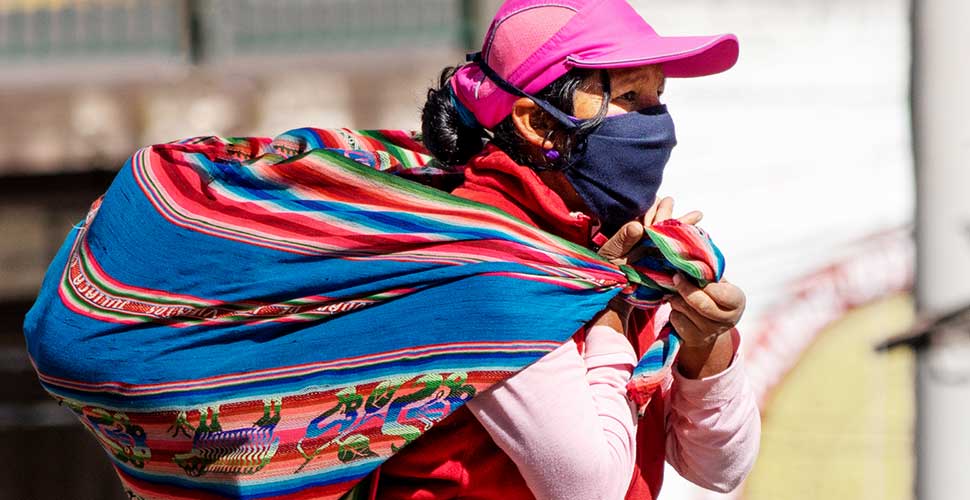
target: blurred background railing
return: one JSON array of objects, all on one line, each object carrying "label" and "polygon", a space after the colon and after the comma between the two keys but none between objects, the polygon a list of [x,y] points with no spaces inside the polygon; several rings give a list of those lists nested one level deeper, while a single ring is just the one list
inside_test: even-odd
[{"label": "blurred background railing", "polygon": [[299,52],[318,52],[322,50],[362,51],[404,46],[414,50],[429,46],[455,46],[460,42],[466,23],[462,16],[462,2],[454,0],[316,0],[293,2],[274,0],[210,0],[194,2],[201,25],[212,28],[203,42],[205,59]]},{"label": "blurred background railing", "polygon": [[497,2],[475,0],[0,0],[0,109],[19,120],[0,123],[0,175],[90,171],[93,165],[111,169],[137,146],[198,134],[276,134],[295,123],[314,123],[320,126],[415,127],[417,96],[444,64],[459,62],[465,49],[478,43],[485,25],[481,18]]},{"label": "blurred background railing", "polygon": [[19,63],[48,64],[68,60],[114,60],[119,57],[135,57],[168,60],[184,58],[186,46],[184,42],[187,3],[166,0],[76,0],[72,1],[6,1],[0,4],[0,57],[6,64]]},{"label": "blurred background railing", "polygon": [[371,53],[382,50],[399,51],[404,47],[412,54],[427,48],[465,48],[477,35],[475,10],[481,2],[474,0],[51,0],[0,1],[0,61],[8,68],[3,77],[6,81],[61,83],[72,80],[82,81],[101,71],[112,73],[129,66],[172,69],[194,63],[221,65],[265,59],[284,59],[340,53]]}]

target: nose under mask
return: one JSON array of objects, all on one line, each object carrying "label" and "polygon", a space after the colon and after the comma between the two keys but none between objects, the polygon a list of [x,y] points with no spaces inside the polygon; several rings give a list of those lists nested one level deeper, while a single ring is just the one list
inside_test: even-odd
[{"label": "nose under mask", "polygon": [[575,147],[564,172],[569,181],[601,224],[601,232],[605,235],[612,235],[624,224],[640,217],[652,206],[663,177],[664,168],[676,143],[674,124],[665,105],[658,105],[638,111],[607,117]]}]

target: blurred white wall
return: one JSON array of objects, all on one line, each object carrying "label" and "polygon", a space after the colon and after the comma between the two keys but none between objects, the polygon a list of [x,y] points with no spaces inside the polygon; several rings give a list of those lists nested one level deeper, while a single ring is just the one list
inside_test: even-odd
[{"label": "blurred white wall", "polygon": [[[699,209],[705,212],[704,225],[728,258],[726,277],[743,288],[749,297],[748,310],[742,324],[751,373],[764,394],[796,360],[820,328],[844,311],[842,292],[871,299],[905,285],[912,272],[910,235],[915,197],[909,122],[909,50],[908,1],[901,0],[744,0],[717,3],[707,0],[634,0],[634,4],[659,33],[673,35],[731,32],[738,34],[742,52],[737,66],[725,74],[705,78],[668,80],[665,99],[677,125],[679,143],[667,171],[663,191],[676,199],[679,210]],[[694,487],[669,470],[663,496],[669,499],[721,498]],[[832,270],[857,275],[852,286],[840,286],[843,277],[820,279],[819,271]],[[792,318],[769,328],[761,324],[778,316]],[[760,335],[778,338],[774,346]],[[778,365],[758,368],[769,359]]]},{"label": "blurred white wall", "polygon": [[914,194],[908,108],[909,47],[906,0],[743,0],[728,4],[701,0],[636,0],[642,14],[663,34],[735,32],[741,40],[741,56],[738,65],[727,73],[709,78],[670,80],[665,98],[677,124],[679,143],[670,165],[664,187],[683,209],[705,210],[705,223],[727,253],[729,274],[758,299],[749,306],[753,314],[770,304],[770,292],[784,282],[840,258],[844,246],[863,236],[912,223]]}]

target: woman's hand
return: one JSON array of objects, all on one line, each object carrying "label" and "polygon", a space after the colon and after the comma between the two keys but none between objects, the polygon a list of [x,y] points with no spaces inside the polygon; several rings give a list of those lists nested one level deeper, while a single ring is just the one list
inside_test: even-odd
[{"label": "woman's hand", "polygon": [[[683,375],[689,378],[702,378],[719,373],[730,366],[734,350],[732,335],[723,335],[732,330],[742,316],[746,301],[744,293],[736,286],[724,280],[699,288],[678,274],[675,278],[675,286],[678,294],[670,300],[672,308],[670,320],[682,340],[681,352],[678,358],[678,368]],[[644,236],[644,226],[656,224],[672,218],[674,203],[672,198],[666,197],[656,201],[641,220],[629,222],[625,225],[599,249],[599,255],[618,265],[624,265],[631,261],[636,261],[638,244]],[[632,307],[618,296],[597,320],[597,324],[624,325]],[[697,224],[704,215],[698,211],[692,211],[678,218],[682,223]]]},{"label": "woman's hand", "polygon": [[[624,265],[631,261],[636,261],[630,255],[635,249],[645,233],[644,228],[672,218],[674,200],[670,197],[665,197],[654,203],[641,220],[631,221],[623,226],[599,249],[598,254],[616,265]],[[692,211],[678,218],[681,223],[696,225],[704,216],[700,211]]]},{"label": "woman's hand", "polygon": [[[626,265],[629,261],[637,261],[636,250],[638,245],[645,233],[644,229],[646,225],[652,225],[672,218],[674,200],[670,197],[665,197],[656,201],[641,220],[632,221],[626,224],[598,250],[598,254],[616,265]],[[617,315],[605,315],[598,319],[597,324],[601,321],[609,321],[611,325],[615,325],[617,321],[624,325],[633,307],[619,296],[610,302],[607,311],[614,311]],[[678,218],[680,222],[688,224],[696,224],[702,219],[703,215],[700,211],[692,211]]]},{"label": "woman's hand", "polygon": [[[672,197],[666,197],[657,200],[644,216],[642,221],[643,225],[648,226],[673,218],[672,213],[673,213],[674,201]],[[678,218],[680,222],[687,224],[695,225],[700,222],[703,217],[703,213],[695,210],[688,213]]]},{"label": "woman's hand", "polygon": [[670,320],[686,347],[703,347],[714,343],[717,338],[735,327],[744,312],[746,300],[745,295],[740,288],[724,280],[699,288],[678,273],[673,280],[678,294],[670,299],[672,309]]},{"label": "woman's hand", "polygon": [[681,349],[677,361],[677,368],[684,377],[695,379],[707,377],[720,373],[728,368],[733,360],[735,349],[733,335],[725,334],[731,331],[740,319],[744,311],[746,300],[744,293],[738,287],[724,280],[700,288],[678,274],[675,278],[675,285],[678,295],[669,300],[672,308],[669,319],[682,341]]}]

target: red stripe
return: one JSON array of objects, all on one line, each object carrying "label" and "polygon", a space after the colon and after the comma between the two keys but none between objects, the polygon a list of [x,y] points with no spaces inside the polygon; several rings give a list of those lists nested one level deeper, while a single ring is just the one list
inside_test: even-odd
[{"label": "red stripe", "polygon": [[[120,394],[136,394],[142,392],[164,392],[163,389],[173,392],[195,388],[204,388],[292,376],[303,375],[319,371],[351,367],[355,365],[393,361],[396,358],[412,357],[429,354],[443,354],[451,352],[478,352],[501,351],[505,352],[528,351],[551,351],[561,344],[557,342],[542,341],[538,342],[481,343],[436,344],[417,348],[404,348],[378,354],[368,355],[323,362],[308,363],[241,373],[216,376],[212,377],[154,384],[131,384],[115,381],[88,383],[47,375],[38,370],[39,377],[46,382],[66,388],[96,392],[114,392]],[[108,391],[109,387],[117,390]]]}]

